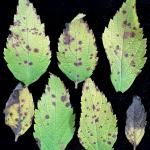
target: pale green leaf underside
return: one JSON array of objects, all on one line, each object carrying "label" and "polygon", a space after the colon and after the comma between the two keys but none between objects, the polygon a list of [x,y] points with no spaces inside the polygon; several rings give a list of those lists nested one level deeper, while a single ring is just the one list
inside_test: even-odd
[{"label": "pale green leaf underside", "polygon": [[49,79],[48,84],[46,87],[45,92],[42,96],[41,100],[39,101],[38,102],[38,108],[35,112],[35,120],[34,131],[35,129],[34,136],[37,141],[38,141],[40,149],[43,150],[64,150],[66,146],[72,138],[74,134],[74,127],[75,117],[73,114],[73,110],[71,107],[70,103],[68,89],[67,91],[61,80],[57,77],[53,75],[51,75]]},{"label": "pale green leaf underside", "polygon": [[82,92],[81,103],[81,111],[82,111],[80,119],[80,126],[78,132],[78,136],[82,145],[84,146],[86,150],[111,150],[117,138],[117,134],[118,130],[116,126],[116,121],[117,123],[116,117],[113,113],[112,110],[111,105],[107,100],[103,93],[100,92],[91,79],[87,79],[85,82]]},{"label": "pale green leaf underside", "polygon": [[67,77],[71,80],[75,82],[77,88],[77,84],[83,81],[87,78],[91,76],[96,65],[98,59],[97,56],[97,49],[95,45],[95,39],[91,30],[90,31],[86,23],[84,22],[82,18],[86,15],[83,14],[79,14],[74,18],[70,24],[67,24],[66,28],[61,35],[59,39],[57,57],[59,61],[59,67],[63,73],[65,73]]},{"label": "pale green leaf underside", "polygon": [[113,19],[114,20],[111,19],[107,29],[106,27],[102,37],[105,50],[111,67],[111,80],[117,92],[118,91],[125,92],[132,84],[134,81],[136,77],[140,72],[146,61],[146,59],[144,56],[146,52],[146,39],[143,39],[143,32],[142,28],[140,28],[138,19],[136,11],[136,5],[135,0],[127,0],[116,14]]},{"label": "pale green leaf underside", "polygon": [[50,62],[51,54],[49,47],[50,42],[48,37],[46,35],[45,37],[44,24],[41,24],[40,18],[39,17],[36,13],[36,11],[32,4],[27,0],[19,0],[19,3],[17,9],[17,13],[14,17],[14,23],[10,28],[11,33],[7,39],[7,47],[4,51],[4,56],[8,66],[11,71],[16,78],[21,81],[27,85],[28,85],[34,82],[39,79],[39,78],[46,70]]}]

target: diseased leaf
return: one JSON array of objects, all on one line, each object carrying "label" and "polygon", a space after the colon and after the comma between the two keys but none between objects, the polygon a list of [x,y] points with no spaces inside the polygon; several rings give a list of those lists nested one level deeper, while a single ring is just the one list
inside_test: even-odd
[{"label": "diseased leaf", "polygon": [[49,45],[50,43],[49,39],[46,35],[45,37],[44,28],[44,24],[41,24],[40,18],[36,13],[36,11],[32,4],[27,0],[19,0],[19,4],[17,8],[17,13],[14,17],[14,22],[13,26],[10,26],[10,28],[11,34],[8,36],[7,41],[7,47],[4,51],[4,53],[5,59],[9,68],[15,77],[19,80],[26,84],[26,86],[34,82],[39,79],[39,78],[46,70],[50,62],[51,53],[49,49]]},{"label": "diseased leaf", "polygon": [[57,56],[59,61],[59,67],[63,73],[65,73],[67,77],[71,80],[75,82],[75,87],[77,88],[78,83],[82,82],[83,81],[87,78],[91,76],[95,67],[97,63],[98,58],[97,57],[97,48],[95,44],[95,39],[91,29],[90,31],[87,24],[87,23],[84,22],[82,18],[86,15],[83,14],[79,14],[73,19],[71,23],[66,25],[66,28],[61,35],[59,39]]},{"label": "diseased leaf", "polygon": [[9,126],[10,126],[13,131],[15,134],[15,141],[17,141],[19,136],[23,135],[29,128],[30,127],[32,123],[32,119],[34,114],[34,105],[32,96],[27,87],[24,88],[21,84],[18,84],[11,95],[10,95],[9,99],[6,104],[5,111],[4,109],[5,117],[5,123]]},{"label": "diseased leaf", "polygon": [[144,57],[144,56],[146,52],[146,42],[147,40],[143,38],[143,30],[140,26],[137,15],[136,10],[136,0],[127,0],[116,14],[113,19],[114,20],[111,19],[109,23],[108,28],[106,27],[102,37],[103,41],[103,43],[111,68],[111,80],[116,91],[126,92],[125,91],[131,86],[134,81],[136,77],[141,71],[146,61],[146,57]]},{"label": "diseased leaf", "polygon": [[127,111],[127,116],[125,129],[125,133],[128,140],[133,146],[134,148],[134,150],[136,150],[137,145],[138,146],[142,139],[144,135],[145,131],[146,122],[146,118],[147,114],[146,114],[144,106],[141,103],[141,98],[139,96],[135,96],[134,95],[133,100],[132,104],[129,107]]},{"label": "diseased leaf", "polygon": [[83,87],[81,101],[81,109],[82,111],[80,119],[80,126],[78,132],[78,136],[82,145],[83,145],[85,149],[90,150],[111,150],[117,138],[118,129],[117,129],[116,125],[117,119],[116,121],[116,116],[113,114],[111,105],[107,100],[103,93],[102,94],[91,79],[87,79]]},{"label": "diseased leaf", "polygon": [[61,80],[57,77],[53,75],[51,75],[49,79],[48,85],[46,87],[45,92],[42,96],[41,100],[39,101],[38,102],[38,108],[35,112],[35,120],[34,131],[35,129],[34,135],[35,139],[36,139],[41,150],[64,150],[67,145],[72,138],[74,134],[74,130],[75,117],[73,114],[73,110],[70,103],[69,96],[70,98],[69,93],[64,86],[64,85]]}]

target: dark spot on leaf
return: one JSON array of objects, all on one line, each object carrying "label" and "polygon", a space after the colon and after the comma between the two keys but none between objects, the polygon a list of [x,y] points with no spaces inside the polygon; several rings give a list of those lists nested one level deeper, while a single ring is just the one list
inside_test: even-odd
[{"label": "dark spot on leaf", "polygon": [[95,122],[98,122],[100,120],[97,118],[96,117]]},{"label": "dark spot on leaf", "polygon": [[130,36],[130,32],[124,32],[123,39],[128,39]]},{"label": "dark spot on leaf", "polygon": [[107,142],[110,146],[112,144],[111,141],[107,141]]},{"label": "dark spot on leaf", "polygon": [[29,51],[31,51],[31,49],[29,45],[26,45],[26,49]]},{"label": "dark spot on leaf", "polygon": [[120,73],[120,71],[118,71],[117,74],[118,76]]},{"label": "dark spot on leaf", "polygon": [[47,89],[50,93],[50,88],[51,87],[47,86]]},{"label": "dark spot on leaf", "polygon": [[130,35],[130,37],[134,38],[135,36],[135,32],[131,32]]},{"label": "dark spot on leaf", "polygon": [[126,10],[123,10],[122,13],[125,14],[127,13]]},{"label": "dark spot on leaf", "polygon": [[86,86],[85,89],[88,90],[89,88],[89,86]]},{"label": "dark spot on leaf", "polygon": [[111,136],[111,133],[108,133],[108,136]]},{"label": "dark spot on leaf", "polygon": [[34,50],[35,53],[38,53],[39,51],[38,47],[37,49],[36,47]]},{"label": "dark spot on leaf", "polygon": [[79,43],[80,46],[82,43],[81,39],[78,43]]},{"label": "dark spot on leaf", "polygon": [[126,26],[127,24],[127,20],[124,20],[123,22],[123,26]]},{"label": "dark spot on leaf", "polygon": [[57,97],[53,94],[51,95],[53,99],[54,98]]},{"label": "dark spot on leaf", "polygon": [[92,107],[94,111],[95,109],[95,105],[93,103]]},{"label": "dark spot on leaf", "polygon": [[34,64],[31,62],[29,62],[30,67],[32,65]]},{"label": "dark spot on leaf", "polygon": [[49,114],[45,115],[45,119],[49,119],[49,115],[47,115]]},{"label": "dark spot on leaf", "polygon": [[125,53],[124,56],[127,57],[128,57],[128,53]]},{"label": "dark spot on leaf", "polygon": [[81,66],[82,64],[82,62],[78,61],[73,63],[75,64],[74,65],[77,67]]},{"label": "dark spot on leaf", "polygon": [[132,67],[135,67],[136,65],[133,59],[130,64]]},{"label": "dark spot on leaf", "polygon": [[71,107],[70,102],[68,102],[64,105],[67,107],[70,107],[70,105]]},{"label": "dark spot on leaf", "polygon": [[138,28],[134,27],[133,26],[133,30],[136,30]]},{"label": "dark spot on leaf", "polygon": [[61,101],[64,101],[62,102],[66,101],[66,97],[67,99],[66,95],[62,95],[64,96],[61,96]]},{"label": "dark spot on leaf", "polygon": [[29,62],[26,60],[25,59],[24,64],[27,64]]},{"label": "dark spot on leaf", "polygon": [[56,106],[56,102],[54,100],[52,103],[53,106]]}]

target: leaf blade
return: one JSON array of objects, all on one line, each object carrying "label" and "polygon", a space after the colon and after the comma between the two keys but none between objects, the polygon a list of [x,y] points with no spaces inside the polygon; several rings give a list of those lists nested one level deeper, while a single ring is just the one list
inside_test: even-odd
[{"label": "leaf blade", "polygon": [[125,133],[126,137],[131,144],[132,144],[135,150],[137,146],[138,146],[141,141],[143,137],[145,132],[146,120],[147,112],[146,114],[145,109],[142,103],[141,102],[141,98],[139,96],[135,96],[133,97],[133,101],[132,103],[129,107],[127,111],[127,116],[125,129]]},{"label": "leaf blade", "polygon": [[102,37],[103,41],[103,44],[110,64],[111,70],[111,80],[116,91],[119,91],[124,92],[131,86],[134,81],[136,77],[141,71],[146,61],[146,57],[144,57],[146,52],[146,42],[147,40],[143,38],[143,30],[140,26],[138,19],[138,17],[136,11],[136,4],[135,0],[127,0],[122,6],[116,14],[110,21],[108,27],[106,27]]},{"label": "leaf blade", "polygon": [[14,22],[12,26],[10,26],[11,35],[10,33],[9,37],[8,35],[6,48],[4,50],[4,58],[7,63],[8,67],[15,77],[17,79],[23,82],[27,86],[39,79],[41,75],[45,72],[47,68],[50,63],[51,53],[49,49],[49,45],[50,43],[49,39],[45,34],[44,28],[44,24],[43,23],[42,25],[39,17],[36,13],[36,11],[32,4],[27,0],[19,0],[19,2],[17,8],[17,13],[14,17]]},{"label": "leaf blade", "polygon": [[79,83],[83,81],[87,78],[91,76],[96,66],[98,58],[97,57],[97,49],[95,45],[95,39],[91,29],[89,31],[88,25],[84,22],[82,18],[86,15],[82,14],[78,14],[72,21],[71,23],[66,25],[66,28],[61,35],[59,39],[57,56],[59,63],[59,67],[62,72],[71,80],[76,83],[75,84],[76,89],[78,84]]},{"label": "leaf blade", "polygon": [[10,95],[9,99],[6,104],[6,106],[4,110],[5,118],[5,124],[9,126],[10,126],[13,131],[15,135],[15,141],[17,141],[19,137],[20,136],[24,134],[30,127],[32,123],[32,119],[34,114],[34,105],[32,95],[29,91],[27,87],[25,88],[20,84],[18,84],[15,89],[14,89],[12,94]]},{"label": "leaf blade", "polygon": [[78,136],[80,140],[80,143],[88,150],[98,150],[100,149],[105,150],[111,150],[117,138],[117,132],[116,121],[117,123],[116,117],[112,112],[111,104],[109,103],[103,93],[100,92],[91,79],[87,79],[83,87],[81,101],[81,109],[82,111],[80,119],[80,126],[78,132]]},{"label": "leaf blade", "polygon": [[42,95],[41,99],[38,103],[38,108],[35,112],[34,136],[34,138],[40,143],[39,146],[41,150],[46,150],[53,149],[55,150],[64,149],[71,139],[74,133],[74,123],[75,117],[73,114],[73,110],[71,107],[69,99],[69,94],[62,82],[59,78],[51,74],[48,84],[45,89],[45,93]]}]

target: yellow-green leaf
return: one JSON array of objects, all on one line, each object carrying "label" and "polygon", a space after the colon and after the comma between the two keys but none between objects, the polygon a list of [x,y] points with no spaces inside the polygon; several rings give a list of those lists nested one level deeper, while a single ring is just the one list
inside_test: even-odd
[{"label": "yellow-green leaf", "polygon": [[30,127],[32,123],[32,119],[34,114],[34,105],[32,96],[27,87],[24,88],[21,84],[18,84],[11,95],[10,96],[8,102],[7,100],[6,106],[4,111],[5,115],[5,121],[6,125],[10,126],[13,131],[15,134],[15,141],[17,141],[19,136],[23,135],[29,128]]},{"label": "yellow-green leaf", "polygon": [[111,70],[111,80],[116,91],[118,91],[125,92],[132,84],[137,76],[141,71],[146,61],[146,57],[144,57],[146,52],[146,42],[147,40],[143,38],[143,30],[140,26],[137,15],[136,10],[136,0],[127,0],[125,4],[124,2],[122,6],[120,9],[110,21],[107,29],[107,27],[106,27],[102,37],[103,41],[103,44],[110,64]]},{"label": "yellow-green leaf", "polygon": [[42,96],[40,101],[38,101],[38,107],[35,111],[35,121],[34,128],[35,132],[34,133],[34,137],[37,141],[38,145],[41,150],[64,150],[65,148],[72,138],[74,134],[75,129],[74,128],[75,120],[75,116],[73,113],[73,109],[71,108],[69,92],[68,91],[65,87],[63,83],[59,78],[54,75],[51,75],[48,82],[48,85],[46,85],[45,92]]},{"label": "yellow-green leaf", "polygon": [[78,14],[72,21],[72,22],[66,25],[66,28],[61,35],[59,39],[57,57],[59,61],[59,67],[63,73],[65,73],[67,77],[75,83],[75,87],[77,88],[78,83],[82,82],[83,81],[92,75],[93,72],[97,63],[98,58],[97,57],[97,48],[95,44],[95,39],[92,30],[89,30],[87,23],[83,21],[84,14]]},{"label": "yellow-green leaf", "polygon": [[125,129],[125,133],[128,140],[133,146],[134,148],[134,150],[136,150],[137,145],[138,146],[142,139],[145,133],[146,119],[147,114],[146,114],[144,106],[141,103],[141,98],[139,96],[135,96],[134,95],[133,100],[132,104],[129,107],[127,111],[127,116]]},{"label": "yellow-green leaf", "polygon": [[110,150],[114,149],[112,148],[117,138],[117,134],[118,130],[116,126],[117,120],[115,115],[113,114],[111,105],[107,100],[103,93],[99,91],[99,90],[91,79],[87,79],[83,87],[81,101],[81,111],[82,111],[80,119],[80,126],[78,132],[78,136],[82,145],[83,145],[86,150]]},{"label": "yellow-green leaf", "polygon": [[27,0],[19,0],[19,3],[17,9],[17,13],[14,17],[14,23],[10,28],[11,34],[8,36],[7,41],[7,48],[5,48],[4,53],[4,57],[10,70],[17,79],[23,82],[26,86],[29,85],[39,79],[41,75],[45,72],[50,62],[51,54],[49,47],[50,42],[48,36],[45,35],[44,26],[44,24],[41,24],[40,18],[36,13],[36,11],[32,4]]}]

